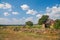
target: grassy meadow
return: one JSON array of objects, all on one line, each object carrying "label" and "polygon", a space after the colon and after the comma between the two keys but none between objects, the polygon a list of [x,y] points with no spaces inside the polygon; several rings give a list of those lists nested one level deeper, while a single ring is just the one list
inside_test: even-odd
[{"label": "grassy meadow", "polygon": [[50,28],[43,29],[38,25],[36,25],[32,27],[24,26],[0,26],[0,40],[60,40],[60,29],[48,29]]}]

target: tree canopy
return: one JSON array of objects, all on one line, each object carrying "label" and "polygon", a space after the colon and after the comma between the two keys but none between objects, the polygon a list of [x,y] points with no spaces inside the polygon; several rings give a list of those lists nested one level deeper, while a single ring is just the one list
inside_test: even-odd
[{"label": "tree canopy", "polygon": [[40,25],[44,23],[48,20],[49,16],[47,15],[43,15],[38,21],[39,26]]},{"label": "tree canopy", "polygon": [[30,26],[33,26],[33,22],[29,21],[28,22],[27,20],[26,25]]}]

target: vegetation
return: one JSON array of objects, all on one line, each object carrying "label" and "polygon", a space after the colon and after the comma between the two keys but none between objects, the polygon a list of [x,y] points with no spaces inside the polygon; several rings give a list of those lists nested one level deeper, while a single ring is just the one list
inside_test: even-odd
[{"label": "vegetation", "polygon": [[48,20],[49,16],[48,15],[44,15],[39,19],[38,24],[41,25],[43,24]]},{"label": "vegetation", "polygon": [[54,26],[56,29],[60,29],[60,19],[56,19],[55,22]]},{"label": "vegetation", "polygon": [[[38,29],[34,28],[29,28],[31,29],[27,28],[22,28],[21,26],[13,27],[15,26],[10,27],[12,26],[7,26],[7,29],[2,30],[1,28],[0,33],[0,40],[60,40],[60,36],[59,38],[60,34],[59,35],[60,31],[60,30],[56,30],[54,29],[55,30],[49,29],[44,30],[37,28]],[[12,29],[16,28],[20,30],[19,31],[15,31],[11,29],[14,28]],[[3,27],[3,26],[2,25],[2,27]],[[19,27],[20,27],[20,28],[19,29]]]},{"label": "vegetation", "polygon": [[33,26],[33,22],[29,21],[25,23],[27,24],[25,25],[31,26],[29,27]]}]

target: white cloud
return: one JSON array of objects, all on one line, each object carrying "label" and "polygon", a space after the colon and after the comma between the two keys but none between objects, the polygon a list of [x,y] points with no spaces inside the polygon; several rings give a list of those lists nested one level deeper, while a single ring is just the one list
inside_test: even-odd
[{"label": "white cloud", "polygon": [[4,5],[4,9],[8,9],[12,7],[9,3],[5,3]]},{"label": "white cloud", "polygon": [[12,14],[16,15],[20,13],[17,12],[12,12]]},{"label": "white cloud", "polygon": [[4,6],[4,4],[0,4],[0,8],[3,8]]},{"label": "white cloud", "polygon": [[37,24],[38,20],[38,18],[36,19],[33,17],[29,17],[24,19],[26,20],[23,22],[27,23],[25,22],[30,21],[34,23],[32,24]]},{"label": "white cloud", "polygon": [[29,18],[24,18],[20,19],[14,18],[8,19],[10,18],[0,18],[0,24],[12,25],[14,25],[12,24],[16,25],[19,24],[17,25],[24,24],[26,23],[24,22],[31,21],[35,24],[38,23],[36,22],[38,21],[32,18],[34,17],[27,17]]},{"label": "white cloud", "polygon": [[9,24],[11,21],[9,19],[5,18],[0,18],[0,24]]},{"label": "white cloud", "polygon": [[21,23],[20,19],[12,18],[11,24],[20,24]]},{"label": "white cloud", "polygon": [[24,4],[20,6],[22,9],[23,10],[28,10],[29,8],[30,7],[26,4]]},{"label": "white cloud", "polygon": [[4,12],[4,16],[6,16],[11,15],[7,12]]},{"label": "white cloud", "polygon": [[42,16],[42,14],[37,14],[36,17],[41,18]]},{"label": "white cloud", "polygon": [[[12,5],[8,3],[3,2],[5,3],[0,3],[0,9],[1,9],[5,10],[2,12],[4,12],[4,16],[7,16],[11,14],[7,13],[9,12],[15,15],[20,14],[17,12],[12,12]],[[8,12],[6,12],[6,11],[7,11]]]},{"label": "white cloud", "polygon": [[29,17],[25,19],[25,22],[29,21],[33,21],[33,17]]},{"label": "white cloud", "polygon": [[0,18],[0,24],[12,25],[14,25],[12,24],[16,25],[19,24],[17,25],[24,24],[25,21],[22,19],[10,18],[12,19],[6,18]]},{"label": "white cloud", "polygon": [[8,3],[0,3],[0,9],[7,9],[8,11],[12,11],[12,5]]},{"label": "white cloud", "polygon": [[24,4],[20,6],[22,9],[22,10],[26,10],[26,14],[29,14],[34,15],[38,12],[36,10],[30,9],[28,5],[26,4]]},{"label": "white cloud", "polygon": [[28,14],[34,15],[38,12],[34,10],[33,10],[29,10],[25,13]]},{"label": "white cloud", "polygon": [[54,6],[50,8],[47,8],[46,10],[46,14],[49,15],[50,18],[53,19],[60,19],[60,6]]},{"label": "white cloud", "polygon": [[1,5],[0,3],[0,8],[5,9],[10,9],[12,6],[8,3],[2,3]]}]

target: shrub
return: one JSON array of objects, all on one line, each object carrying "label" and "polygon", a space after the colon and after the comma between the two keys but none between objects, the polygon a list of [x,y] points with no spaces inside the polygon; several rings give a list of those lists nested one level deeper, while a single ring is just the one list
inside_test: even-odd
[{"label": "shrub", "polygon": [[28,22],[27,20],[26,25],[30,26],[33,26],[33,22],[29,21]]},{"label": "shrub", "polygon": [[59,29],[60,29],[60,19],[56,19],[55,21],[54,28]]}]

